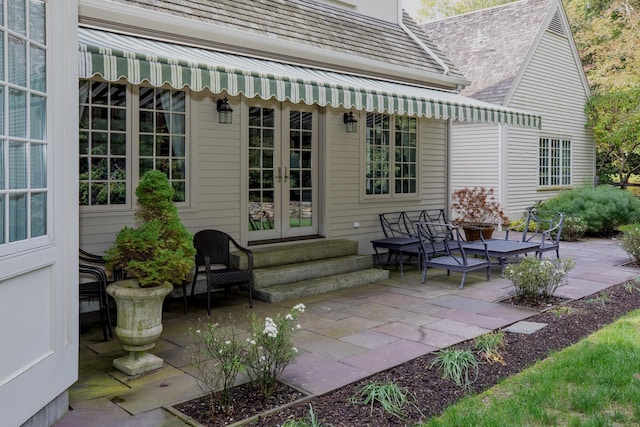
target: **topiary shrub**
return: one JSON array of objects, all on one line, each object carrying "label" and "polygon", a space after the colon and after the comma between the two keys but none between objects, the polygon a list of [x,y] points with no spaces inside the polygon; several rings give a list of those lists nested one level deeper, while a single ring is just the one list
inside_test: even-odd
[{"label": "topiary shrub", "polygon": [[621,225],[640,221],[640,200],[627,191],[621,190],[612,186],[604,185],[593,188],[585,186],[563,191],[556,196],[541,203],[539,209],[565,212],[566,216],[581,217],[587,224],[587,233],[611,235]]},{"label": "topiary shrub", "polygon": [[177,209],[172,200],[174,192],[165,173],[155,170],[145,173],[136,190],[139,208],[134,215],[141,222],[138,228],[125,227],[118,233],[114,245],[106,251],[107,267],[124,271],[128,278],[137,279],[141,287],[159,286],[166,283],[179,284],[183,281],[194,265],[195,250],[193,246],[193,237],[180,221]]}]

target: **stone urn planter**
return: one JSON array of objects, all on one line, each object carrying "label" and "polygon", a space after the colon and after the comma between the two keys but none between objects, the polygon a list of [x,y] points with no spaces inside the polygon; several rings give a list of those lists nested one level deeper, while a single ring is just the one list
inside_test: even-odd
[{"label": "stone urn planter", "polygon": [[130,376],[142,374],[163,367],[163,359],[147,352],[155,346],[155,342],[160,336],[163,330],[162,321],[162,310],[164,298],[172,291],[173,286],[168,283],[160,286],[143,288],[139,286],[138,281],[134,279],[116,281],[107,287],[107,293],[113,297],[116,302],[118,316],[115,332],[123,347],[129,354],[113,361],[113,367]]}]

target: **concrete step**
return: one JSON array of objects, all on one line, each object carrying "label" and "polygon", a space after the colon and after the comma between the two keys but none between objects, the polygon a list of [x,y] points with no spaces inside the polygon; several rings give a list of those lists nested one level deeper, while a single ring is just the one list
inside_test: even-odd
[{"label": "concrete step", "polygon": [[269,287],[288,284],[318,278],[352,272],[371,268],[373,264],[371,255],[348,255],[345,256],[315,260],[255,269],[253,274],[254,280],[254,289],[263,289]]},{"label": "concrete step", "polygon": [[[293,264],[311,261],[328,258],[333,258],[351,255],[356,255],[358,252],[358,243],[355,241],[351,241],[343,239],[321,240],[316,240],[263,248],[251,248],[254,257],[253,264],[254,270],[267,267],[271,267],[280,265]],[[242,268],[246,268],[246,258],[239,256],[236,260]]]},{"label": "concrete step", "polygon": [[389,271],[383,269],[371,268],[363,270],[347,273],[323,277],[259,289],[255,289],[253,293],[254,298],[273,303],[313,295],[320,294],[336,290],[354,287],[377,281],[384,280],[389,278]]}]

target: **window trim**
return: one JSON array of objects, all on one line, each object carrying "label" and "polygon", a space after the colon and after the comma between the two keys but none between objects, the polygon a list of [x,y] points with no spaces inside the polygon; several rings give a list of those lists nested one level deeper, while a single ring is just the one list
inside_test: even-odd
[{"label": "window trim", "polygon": [[[361,201],[410,200],[418,199],[421,192],[420,187],[420,121],[418,117],[394,114],[373,112],[375,113],[366,112],[360,118],[363,125],[364,132],[364,137],[362,153],[362,162],[361,183],[362,187],[361,194]],[[367,172],[368,158],[367,154],[368,150],[368,138],[367,115],[374,114],[389,117],[389,159],[389,192],[385,194],[367,194]],[[416,129],[415,133],[416,137],[416,156],[415,165],[416,171],[415,179],[416,183],[415,188],[415,192],[409,193],[397,193],[395,190],[396,182],[395,169],[396,161],[395,157],[396,141],[396,117],[405,117],[416,120]]]},{"label": "window trim", "polygon": [[[542,135],[538,137],[537,149],[538,153],[537,172],[537,188],[543,190],[562,188],[571,188],[573,185],[573,146],[572,139],[566,136],[550,135]],[[547,171],[546,179],[548,183],[542,183],[543,177],[541,173],[543,166],[541,165],[542,155],[542,146],[543,140],[547,140],[549,145],[547,149],[549,151],[546,156],[547,164],[545,167]],[[559,157],[553,157],[552,156],[552,141],[559,141]],[[569,159],[568,170],[568,175],[565,175],[566,167],[564,163],[566,159],[564,144],[569,143],[568,153]],[[552,159],[559,159],[558,173],[552,175]],[[568,178],[568,183],[563,183],[564,177]],[[558,180],[558,183],[551,183],[554,178]]]},{"label": "window trim", "polygon": [[126,86],[127,99],[126,116],[127,129],[126,136],[126,161],[127,175],[126,182],[127,188],[126,203],[115,205],[79,205],[81,214],[109,212],[113,213],[118,212],[128,213],[136,209],[135,196],[135,190],[140,181],[139,148],[140,123],[138,118],[140,110],[139,94],[141,86],[155,89],[163,89],[185,93],[185,201],[175,203],[179,209],[187,209],[191,207],[191,194],[192,181],[190,172],[191,156],[191,129],[190,125],[192,96],[188,89],[176,89],[168,85],[157,87],[148,84],[136,85],[123,80],[111,82],[98,77],[87,79],[80,78],[79,81],[100,82],[112,84],[120,84]]}]

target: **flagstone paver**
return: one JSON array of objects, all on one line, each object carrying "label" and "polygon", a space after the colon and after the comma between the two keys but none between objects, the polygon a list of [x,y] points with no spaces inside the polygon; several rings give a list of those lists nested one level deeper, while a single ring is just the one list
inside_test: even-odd
[{"label": "flagstone paver", "polygon": [[[493,268],[491,281],[485,281],[482,274],[470,275],[463,290],[459,290],[460,274],[430,273],[425,284],[421,284],[421,274],[415,265],[406,266],[403,279],[394,269],[387,281],[273,304],[256,301],[250,310],[244,298],[224,298],[216,301],[209,321],[247,333],[249,316],[254,315],[258,319],[286,312],[295,304],[304,303],[308,310],[298,319],[303,329],[296,335],[295,344],[301,350],[298,358],[285,369],[281,381],[312,394],[325,393],[417,357],[485,333],[524,321],[536,312],[528,309],[498,302],[515,293],[511,282],[501,277],[499,268]],[[165,359],[164,368],[143,376],[129,377],[112,369],[112,360],[125,354],[116,338],[103,343],[99,324],[81,335],[79,379],[70,389],[70,404],[73,410],[55,427],[98,426],[182,426],[181,422],[170,412],[161,408],[202,394],[194,377],[198,372],[189,362],[190,330],[206,320],[206,299],[200,295],[189,303],[189,313],[184,316],[181,298],[165,302],[164,334],[152,351]],[[586,239],[580,242],[561,242],[561,257],[573,257],[577,264],[569,275],[568,284],[558,289],[558,295],[569,298],[583,297],[637,276],[637,269],[624,266],[629,257],[613,240]],[[237,383],[248,380],[241,375]]]}]

